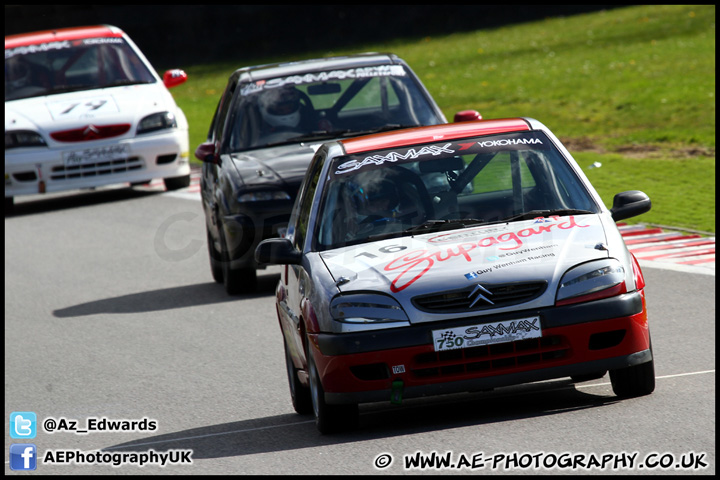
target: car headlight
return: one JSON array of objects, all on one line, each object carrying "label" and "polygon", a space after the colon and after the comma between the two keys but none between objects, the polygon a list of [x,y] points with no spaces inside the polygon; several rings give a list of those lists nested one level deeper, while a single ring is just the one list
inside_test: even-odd
[{"label": "car headlight", "polygon": [[620,262],[615,259],[606,259],[590,262],[574,267],[566,272],[561,280],[556,299],[556,305],[564,305],[585,302],[614,296],[627,292],[625,281],[625,270]]},{"label": "car headlight", "polygon": [[291,200],[290,195],[283,191],[279,190],[262,190],[264,191],[245,192],[238,196],[238,201],[242,203],[249,202],[274,201]]},{"label": "car headlight", "polygon": [[334,320],[346,324],[366,325],[370,324],[376,328],[390,328],[409,324],[408,316],[395,299],[389,296],[372,293],[356,293],[358,294],[340,295],[333,298],[330,304],[330,312]]},{"label": "car headlight", "polygon": [[46,143],[41,135],[33,131],[20,130],[16,131],[5,131],[5,148],[6,150],[14,148],[46,146]]},{"label": "car headlight", "polygon": [[170,112],[161,112],[149,115],[140,120],[137,129],[137,134],[144,134],[164,129],[177,128],[177,122],[174,114]]}]

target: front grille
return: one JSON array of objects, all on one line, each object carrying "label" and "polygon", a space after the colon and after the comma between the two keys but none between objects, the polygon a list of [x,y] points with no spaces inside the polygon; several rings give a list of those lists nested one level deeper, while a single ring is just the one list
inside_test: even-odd
[{"label": "front grille", "polygon": [[129,131],[131,124],[118,124],[116,125],[107,125],[103,126],[89,125],[81,128],[54,132],[49,135],[57,141],[64,142],[76,142],[87,141],[110,138],[122,135]]},{"label": "front grille", "polygon": [[482,284],[480,289],[476,283],[464,289],[448,291],[414,297],[412,301],[413,305],[420,310],[432,313],[458,313],[509,306],[526,302],[538,297],[546,290],[547,282],[512,283],[494,285]]},{"label": "front grille", "polygon": [[109,161],[105,161],[74,166],[59,166],[53,167],[50,179],[58,181],[79,178],[117,174],[142,169],[143,165],[140,157],[132,157],[125,159],[121,159]]},{"label": "front grille", "polygon": [[570,347],[564,336],[550,336],[540,338],[528,339],[512,342],[437,352],[429,352],[418,355],[414,358],[414,363],[410,371],[415,377],[420,378],[463,376],[480,373],[502,373],[499,371],[529,366],[541,366],[547,363],[552,363],[569,355]]}]

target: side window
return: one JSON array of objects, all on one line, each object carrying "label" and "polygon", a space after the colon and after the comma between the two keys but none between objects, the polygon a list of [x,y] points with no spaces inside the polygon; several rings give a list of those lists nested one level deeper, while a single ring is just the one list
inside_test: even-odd
[{"label": "side window", "polygon": [[304,183],[300,192],[293,216],[295,220],[294,238],[293,243],[298,250],[302,250],[306,238],[308,233],[308,223],[317,187],[324,162],[325,153],[322,148],[315,156],[311,163]]},{"label": "side window", "polygon": [[232,98],[237,84],[233,80],[227,87],[218,104],[217,110],[211,126],[211,129],[208,136],[210,140],[222,141],[223,133],[227,119],[230,106],[232,103]]}]

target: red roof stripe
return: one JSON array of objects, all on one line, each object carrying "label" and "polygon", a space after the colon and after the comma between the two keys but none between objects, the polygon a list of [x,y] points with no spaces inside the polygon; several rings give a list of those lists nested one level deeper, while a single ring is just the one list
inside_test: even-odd
[{"label": "red roof stripe", "polygon": [[5,49],[58,41],[75,40],[87,38],[106,37],[121,37],[123,32],[118,29],[110,26],[91,26],[87,27],[80,27],[41,31],[7,36],[5,38]]},{"label": "red roof stripe", "polygon": [[525,131],[530,130],[528,123],[520,118],[512,118],[508,119],[482,120],[439,125],[387,132],[344,140],[342,142],[347,154],[353,154],[366,151],[393,148],[401,146],[449,140],[460,138],[516,131]]}]

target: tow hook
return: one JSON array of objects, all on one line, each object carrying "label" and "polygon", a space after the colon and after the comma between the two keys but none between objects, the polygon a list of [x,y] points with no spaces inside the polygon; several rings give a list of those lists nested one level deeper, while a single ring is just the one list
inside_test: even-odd
[{"label": "tow hook", "polygon": [[394,380],[391,385],[391,396],[390,403],[396,405],[400,405],[402,401],[403,390],[404,388],[404,384],[402,380]]},{"label": "tow hook", "polygon": [[46,193],[46,184],[42,176],[42,165],[40,164],[36,164],[36,166],[37,176],[39,180],[38,185],[38,193],[42,194]]}]

